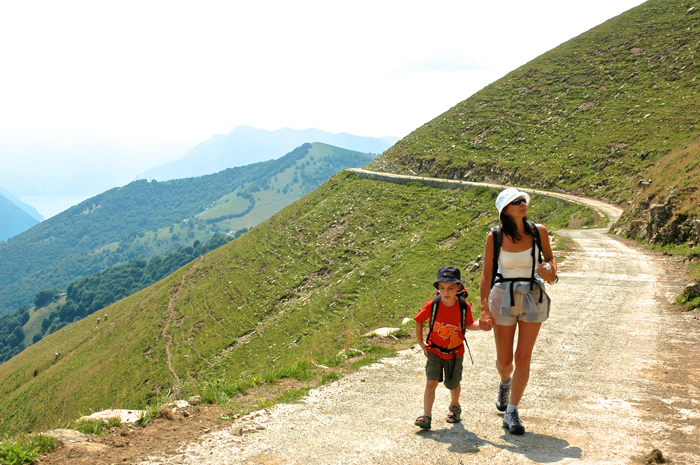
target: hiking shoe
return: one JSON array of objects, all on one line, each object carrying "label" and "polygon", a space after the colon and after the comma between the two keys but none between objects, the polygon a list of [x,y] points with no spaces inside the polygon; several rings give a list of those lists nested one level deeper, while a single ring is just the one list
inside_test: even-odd
[{"label": "hiking shoe", "polygon": [[446,419],[447,424],[448,423],[457,423],[461,422],[461,414],[462,410],[460,406],[449,406],[449,413]]},{"label": "hiking shoe", "polygon": [[521,435],[525,433],[525,429],[519,417],[518,410],[511,411],[507,411],[504,415],[503,420],[503,427],[508,429],[512,434]]},{"label": "hiking shoe", "polygon": [[511,384],[505,385],[501,382],[499,382],[498,392],[496,402],[496,407],[498,411],[505,412],[509,402],[509,398],[510,394]]},{"label": "hiking shoe", "polygon": [[431,416],[426,414],[424,414],[419,417],[418,417],[414,423],[415,425],[420,427],[423,430],[430,430],[431,428]]}]

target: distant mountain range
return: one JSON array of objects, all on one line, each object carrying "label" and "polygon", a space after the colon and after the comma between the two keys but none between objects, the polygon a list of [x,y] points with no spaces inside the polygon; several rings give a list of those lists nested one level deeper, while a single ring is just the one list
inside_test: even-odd
[{"label": "distant mountain range", "polygon": [[84,200],[114,187],[122,186],[136,179],[138,174],[152,167],[175,160],[196,144],[197,140],[184,140],[163,136],[136,136],[130,135],[114,136],[83,131],[61,130],[14,130],[0,127],[0,185],[25,202],[30,204],[48,218]]},{"label": "distant mountain range", "polygon": [[[137,258],[148,258],[191,245],[196,241],[205,242],[216,233],[229,233],[253,227],[320,185],[337,172],[347,167],[363,167],[376,156],[318,143],[306,143],[279,159],[228,169],[212,175],[163,182],[140,180],[119,188],[114,188],[81,203],[0,244],[0,315],[15,310],[22,305],[31,303],[35,295],[42,287],[57,286],[63,289],[73,280]],[[19,213],[25,213],[8,201]]]},{"label": "distant mountain range", "polygon": [[38,221],[43,221],[44,218],[34,207],[23,202],[14,196],[4,188],[0,187],[0,196],[2,196],[9,200],[25,212]]},{"label": "distant mountain range", "polygon": [[142,173],[141,178],[161,181],[198,176],[215,173],[228,168],[247,165],[278,158],[304,143],[319,142],[358,152],[380,154],[400,139],[393,137],[378,138],[357,136],[347,133],[331,133],[316,129],[298,130],[287,128],[272,131],[242,125],[235,128],[226,135],[217,134],[188,151],[180,159],[152,169]]},{"label": "distant mountain range", "polygon": [[[0,188],[0,241],[4,241],[26,230],[39,223],[39,219],[33,216],[11,199],[4,195],[7,192]],[[34,209],[34,213],[41,218],[41,216]],[[28,205],[24,204],[27,208],[32,209]]]}]

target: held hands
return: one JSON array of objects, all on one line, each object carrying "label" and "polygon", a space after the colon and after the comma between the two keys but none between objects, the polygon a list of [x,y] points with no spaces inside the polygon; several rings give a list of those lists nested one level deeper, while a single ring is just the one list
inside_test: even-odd
[{"label": "held hands", "polygon": [[484,309],[486,310],[482,310],[478,323],[481,330],[488,331],[492,330],[493,324],[493,319],[492,315],[489,310]]}]

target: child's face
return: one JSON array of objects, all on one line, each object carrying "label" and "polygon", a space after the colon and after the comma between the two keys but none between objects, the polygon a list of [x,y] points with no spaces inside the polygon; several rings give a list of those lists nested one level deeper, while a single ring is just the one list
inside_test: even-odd
[{"label": "child's face", "polygon": [[460,285],[456,283],[438,282],[438,289],[441,295],[442,300],[448,303],[453,301],[456,297],[457,292],[460,290]]}]

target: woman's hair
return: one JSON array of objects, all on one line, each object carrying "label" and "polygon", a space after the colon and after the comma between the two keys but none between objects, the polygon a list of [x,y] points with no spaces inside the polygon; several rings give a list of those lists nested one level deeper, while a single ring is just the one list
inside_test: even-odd
[{"label": "woman's hair", "polygon": [[[522,237],[518,232],[516,224],[503,210],[500,215],[500,219],[501,221],[503,234],[507,236],[514,242],[516,242],[522,239]],[[529,235],[534,236],[533,232],[532,232],[527,220],[527,217],[523,217],[523,223],[525,232]]]}]

